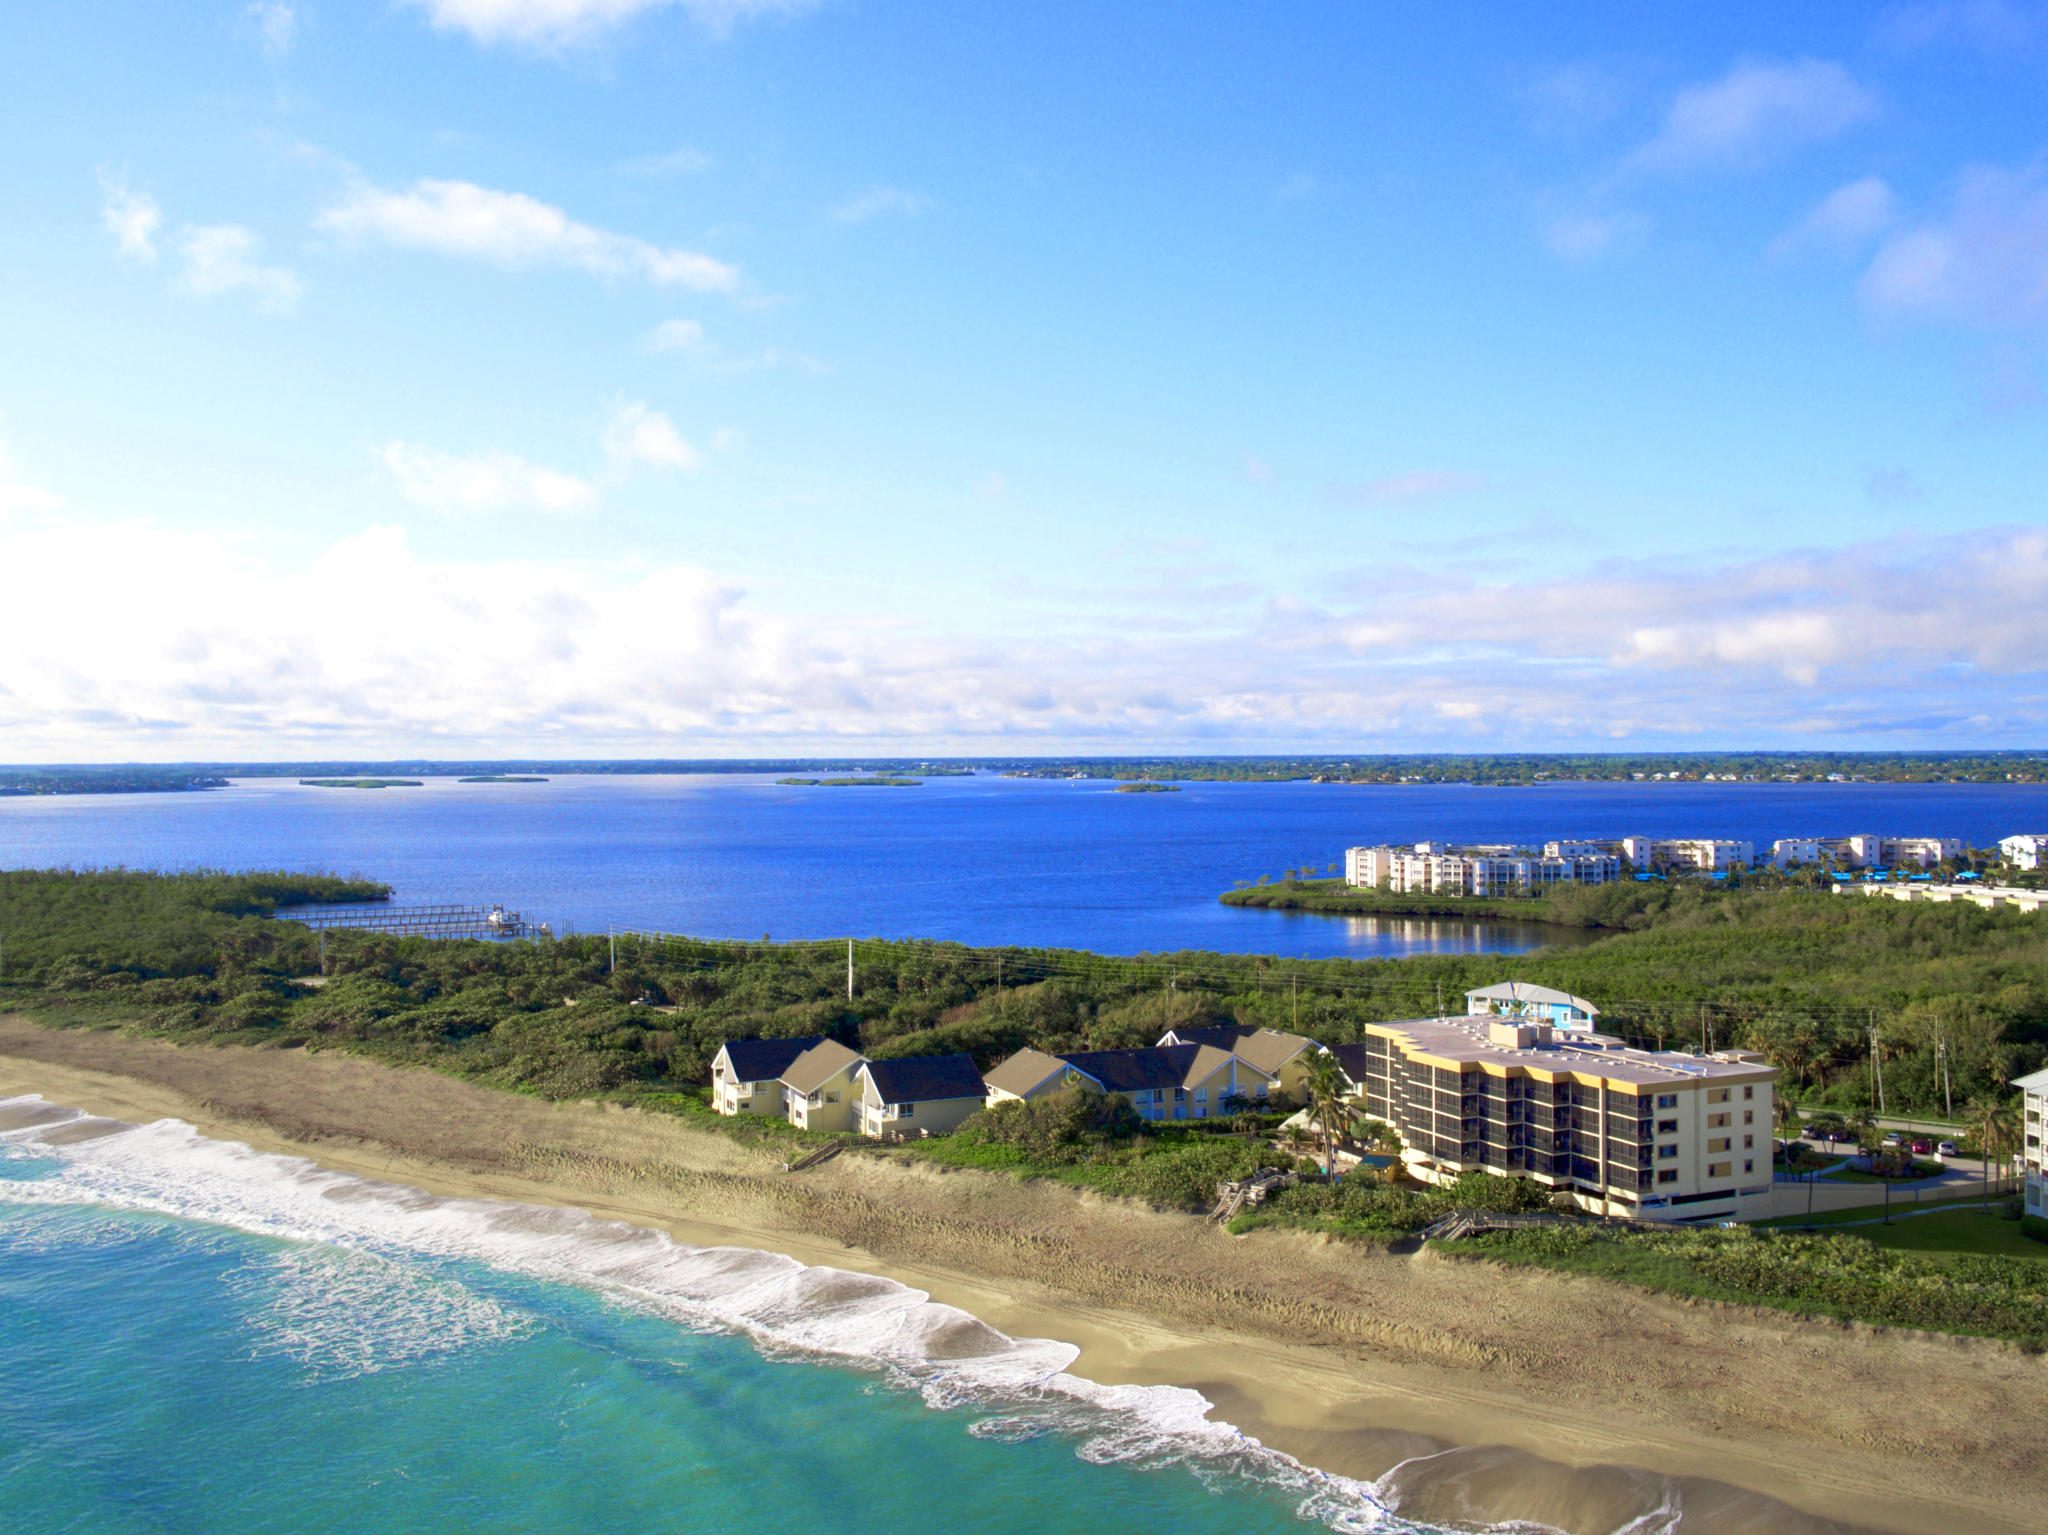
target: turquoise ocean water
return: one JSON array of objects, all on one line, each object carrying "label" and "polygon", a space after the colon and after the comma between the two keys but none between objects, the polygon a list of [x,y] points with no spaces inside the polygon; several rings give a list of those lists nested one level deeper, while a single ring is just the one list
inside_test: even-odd
[{"label": "turquoise ocean water", "polygon": [[1200,1397],[1177,1388],[1106,1388],[1064,1373],[1075,1351],[1052,1340],[1014,1340],[891,1282],[736,1249],[698,1249],[577,1212],[434,1197],[201,1137],[175,1120],[133,1127],[22,1098],[0,1101],[0,1504],[10,1528],[52,1532],[732,1531],[1215,1531],[1424,1529],[1386,1511],[1374,1487],[1309,1470],[1210,1421]]}]

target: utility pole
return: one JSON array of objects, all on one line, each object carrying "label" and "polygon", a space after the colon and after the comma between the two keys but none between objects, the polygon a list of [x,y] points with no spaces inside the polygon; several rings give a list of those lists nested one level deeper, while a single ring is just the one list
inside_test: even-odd
[{"label": "utility pole", "polygon": [[1886,1107],[1881,1066],[1881,1056],[1879,1048],[1879,1035],[1876,1028],[1872,1027],[1869,1034],[1875,1090],[1877,1099],[1878,1112],[1882,1114],[1886,1112]]},{"label": "utility pole", "polygon": [[1293,978],[1292,994],[1293,1024],[1294,1031],[1298,1033],[1299,1027],[1299,980],[1298,975]]},{"label": "utility pole", "polygon": [[1954,1118],[1951,1086],[1948,1063],[1948,1045],[1945,1035],[1937,1039],[1937,1054],[1942,1074],[1945,1102],[1945,1116],[1952,1123]]},{"label": "utility pole", "polygon": [[854,942],[850,937],[847,942],[847,969],[846,994],[849,1002],[853,1001],[855,985],[854,952]]}]

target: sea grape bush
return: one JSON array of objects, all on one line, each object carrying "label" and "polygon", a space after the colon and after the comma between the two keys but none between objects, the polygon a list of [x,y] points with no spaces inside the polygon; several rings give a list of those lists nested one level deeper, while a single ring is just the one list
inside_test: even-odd
[{"label": "sea grape bush", "polygon": [[1787,1304],[1885,1324],[2006,1337],[2037,1347],[2048,1346],[2048,1263],[2000,1256],[1962,1255],[1942,1259],[1884,1249],[1853,1236],[1769,1231],[1749,1227],[1626,1231],[1589,1227],[1561,1227],[1480,1234],[1455,1244],[1453,1250],[1510,1261],[1579,1269],[1626,1269],[1631,1260],[1647,1256],[1679,1265],[1704,1291]]}]

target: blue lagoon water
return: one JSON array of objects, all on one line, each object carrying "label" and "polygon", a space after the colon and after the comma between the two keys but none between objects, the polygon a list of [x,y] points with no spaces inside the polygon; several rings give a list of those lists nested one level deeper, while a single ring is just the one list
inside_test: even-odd
[{"label": "blue lagoon water", "polygon": [[176,1121],[131,1127],[22,1098],[0,1100],[0,1494],[8,1528],[58,1532],[263,1532],[884,1530],[1073,1532],[1152,1527],[1201,1532],[1425,1529],[1388,1513],[1374,1487],[1310,1470],[1208,1420],[1200,1397],[1174,1387],[1102,1387],[1063,1372],[1075,1350],[1056,1341],[1012,1339],[898,1284],[747,1250],[684,1248],[662,1235],[565,1211],[431,1196],[202,1137]]},{"label": "blue lagoon water", "polygon": [[560,930],[626,927],[740,938],[919,937],[1134,953],[1196,948],[1325,958],[1527,948],[1559,939],[1558,931],[1516,924],[1327,917],[1226,909],[1215,898],[1237,881],[1340,862],[1347,846],[1424,839],[1526,843],[1562,836],[1679,835],[1770,839],[1867,831],[1963,837],[1975,846],[2048,823],[2048,787],[1980,785],[1562,784],[1529,788],[1193,783],[1174,794],[1117,794],[1104,782],[940,777],[907,789],[791,788],[751,775],[567,776],[537,785],[468,785],[433,779],[421,788],[351,791],[256,778],[213,793],[0,799],[0,867],[274,868],[371,874],[395,884],[399,902],[500,901]]}]

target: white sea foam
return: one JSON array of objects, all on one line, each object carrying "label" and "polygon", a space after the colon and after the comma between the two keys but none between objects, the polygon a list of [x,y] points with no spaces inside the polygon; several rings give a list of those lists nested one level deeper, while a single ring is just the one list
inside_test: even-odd
[{"label": "white sea foam", "polygon": [[[1069,1372],[1079,1350],[1055,1339],[1014,1338],[898,1282],[743,1248],[686,1246],[661,1233],[571,1210],[435,1196],[205,1136],[177,1119],[133,1126],[65,1110],[34,1096],[0,1100],[1,1151],[58,1163],[46,1177],[0,1183],[0,1199],[48,1205],[95,1205],[185,1218],[313,1246],[286,1250],[258,1280],[273,1292],[257,1323],[260,1350],[287,1353],[318,1373],[361,1373],[517,1333],[526,1323],[498,1303],[458,1283],[405,1266],[406,1257],[456,1258],[539,1278],[584,1286],[695,1328],[740,1331],[774,1354],[842,1359],[880,1368],[940,1410],[965,1407],[986,1413],[968,1426],[977,1437],[1008,1441],[1063,1433],[1091,1464],[1183,1465],[1214,1487],[1244,1479],[1295,1494],[1303,1518],[1343,1532],[1418,1532],[1428,1529],[1397,1514],[1399,1467],[1377,1484],[1318,1471],[1209,1416],[1211,1404],[1196,1391],[1174,1386],[1105,1386]],[[1670,1520],[1652,1518],[1629,1535],[1670,1528]]]}]

